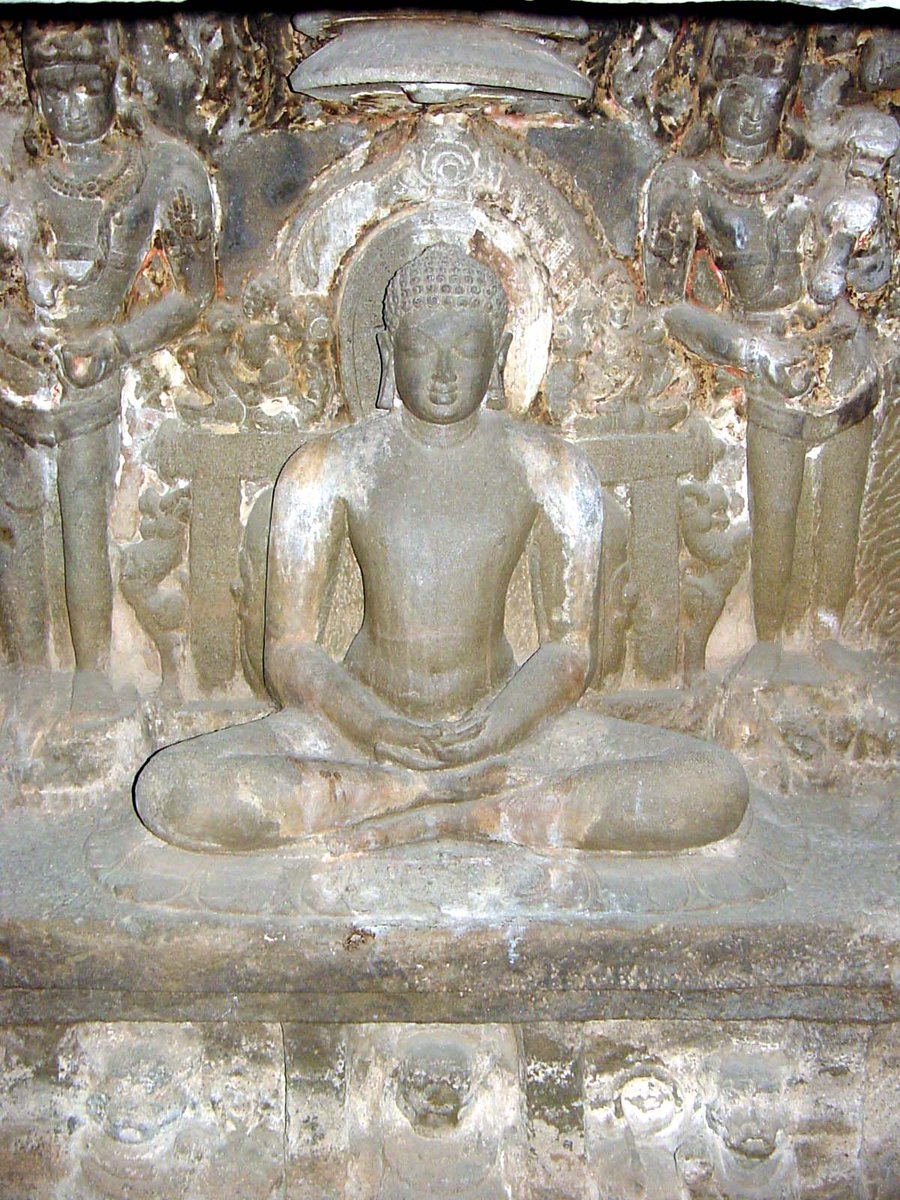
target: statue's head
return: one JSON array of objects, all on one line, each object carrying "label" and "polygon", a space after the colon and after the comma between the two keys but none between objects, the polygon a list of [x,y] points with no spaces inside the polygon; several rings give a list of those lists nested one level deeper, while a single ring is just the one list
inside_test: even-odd
[{"label": "statue's head", "polygon": [[734,157],[754,161],[764,156],[778,134],[786,99],[798,79],[800,58],[799,47],[793,31],[772,28],[761,34],[751,27],[738,22],[720,22],[713,40],[710,58],[710,72],[717,86],[714,112],[724,150]]},{"label": "statue's head", "polygon": [[458,247],[439,242],[400,268],[389,283],[384,300],[385,329],[379,339],[384,369],[378,407],[391,407],[390,386],[394,386],[404,406],[418,418],[433,424],[448,425],[472,415],[483,402],[494,376],[503,370],[510,337],[504,333],[508,304],[504,289],[493,271]]},{"label": "statue's head", "polygon": [[119,53],[116,26],[108,22],[80,25],[61,23],[36,23],[28,22],[23,30],[23,56],[33,100],[51,135],[62,144],[79,144],[99,140],[110,130],[116,115],[115,88]]}]

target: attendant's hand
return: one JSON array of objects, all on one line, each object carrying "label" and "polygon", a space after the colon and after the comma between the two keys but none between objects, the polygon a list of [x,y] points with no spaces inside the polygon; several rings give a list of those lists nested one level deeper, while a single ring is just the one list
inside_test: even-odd
[{"label": "attendant's hand", "polygon": [[67,380],[75,387],[84,388],[94,385],[111,375],[123,363],[124,355],[119,340],[111,328],[106,327],[84,336],[72,339],[65,343],[60,352],[63,372]]},{"label": "attendant's hand", "polygon": [[791,343],[790,339],[781,339],[763,336],[754,336],[748,340],[743,352],[744,366],[752,376],[761,377],[785,397],[799,396],[809,388],[815,372],[810,364],[808,347]]}]

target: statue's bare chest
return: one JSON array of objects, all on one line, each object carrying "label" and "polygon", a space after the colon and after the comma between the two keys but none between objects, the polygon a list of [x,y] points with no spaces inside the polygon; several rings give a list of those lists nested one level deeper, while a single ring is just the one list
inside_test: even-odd
[{"label": "statue's bare chest", "polygon": [[447,452],[416,450],[393,452],[374,467],[363,491],[348,502],[349,534],[364,577],[382,588],[403,589],[413,580],[424,593],[436,588],[478,592],[496,585],[518,560],[534,518],[534,502],[517,472],[500,456],[490,454],[486,446],[467,455],[458,446]]}]

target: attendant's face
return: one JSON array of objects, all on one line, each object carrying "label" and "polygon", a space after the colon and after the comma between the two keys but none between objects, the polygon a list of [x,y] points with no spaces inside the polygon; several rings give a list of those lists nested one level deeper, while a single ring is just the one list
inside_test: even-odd
[{"label": "attendant's face", "polygon": [[41,68],[36,72],[34,81],[39,95],[42,114],[51,133],[59,142],[67,144],[81,144],[99,140],[109,131],[115,116],[114,76],[109,70],[93,64],[60,64]]},{"label": "attendant's face", "polygon": [[394,369],[397,391],[404,405],[416,417],[433,424],[448,425],[466,418],[477,410],[485,397],[498,354],[498,345],[490,322],[486,315],[477,311],[447,308],[430,310],[427,314],[403,316],[393,336]]},{"label": "attendant's face", "polygon": [[718,101],[718,124],[722,136],[729,141],[748,148],[766,146],[777,134],[781,118],[784,98],[782,84],[776,80],[745,77],[723,84]]}]

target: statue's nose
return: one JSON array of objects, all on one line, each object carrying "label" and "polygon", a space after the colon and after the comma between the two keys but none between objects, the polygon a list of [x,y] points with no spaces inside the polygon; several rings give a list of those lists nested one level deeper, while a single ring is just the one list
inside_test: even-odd
[{"label": "statue's nose", "polygon": [[438,355],[435,376],[436,380],[446,383],[451,383],[456,381],[456,374],[450,354],[447,350]]}]

